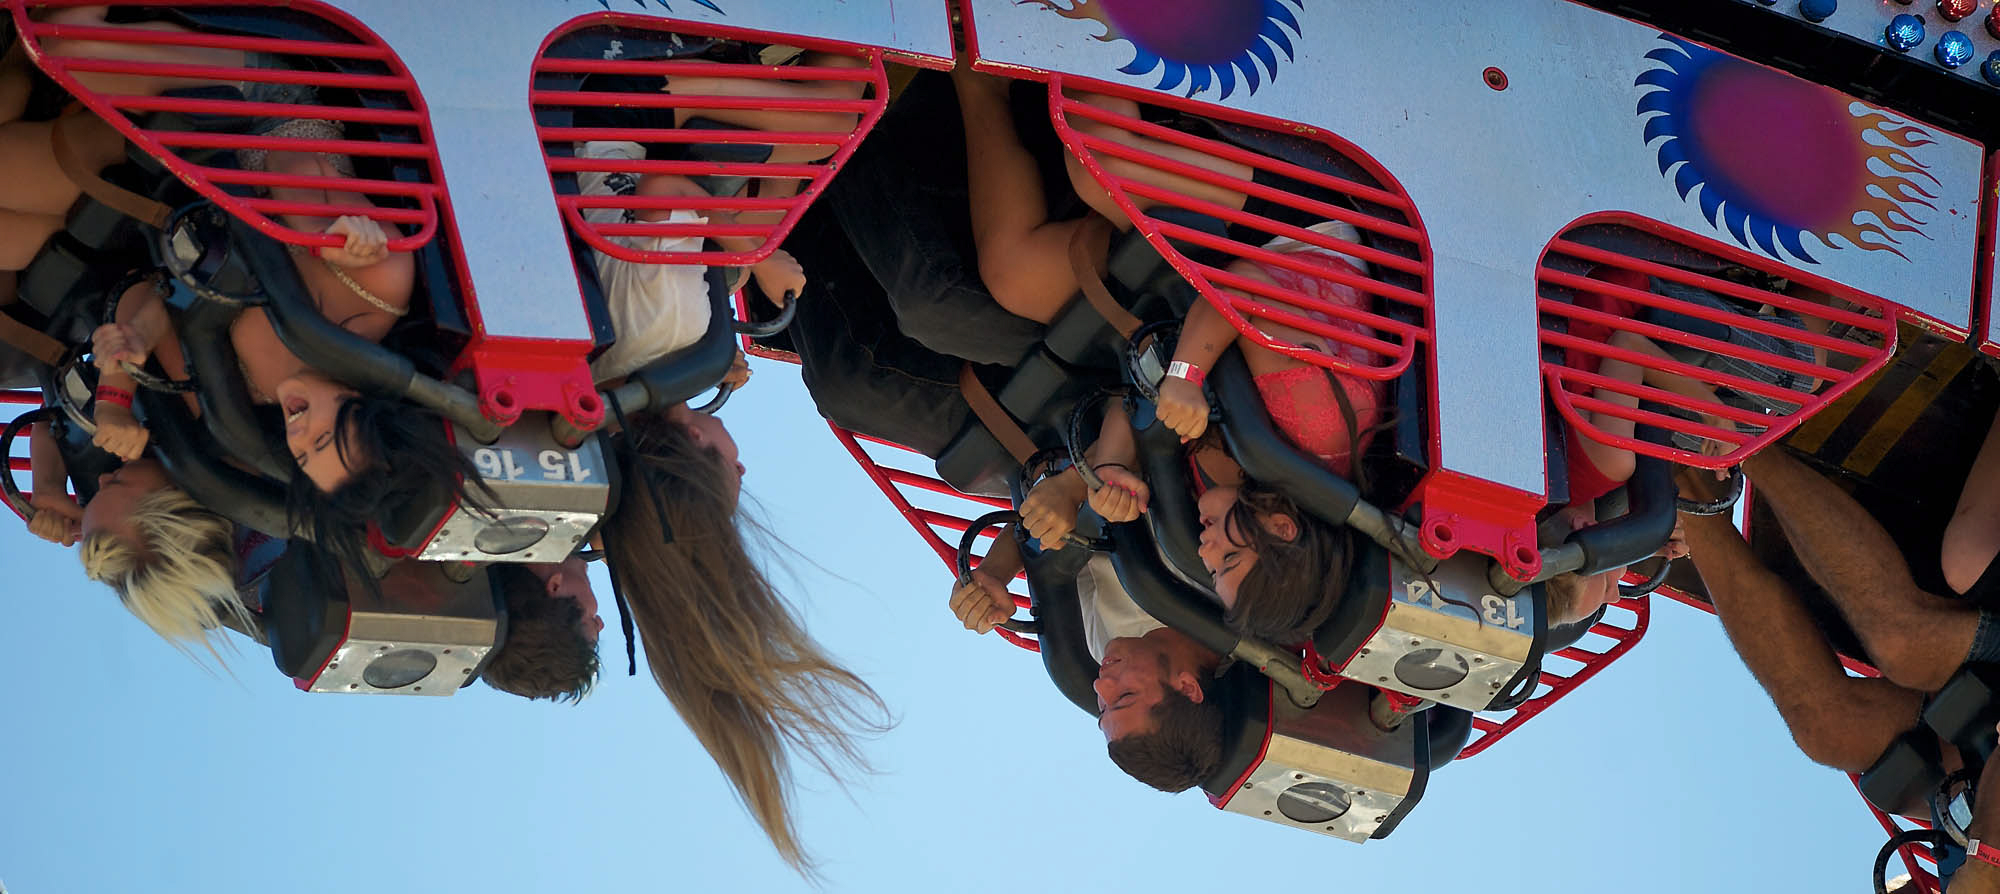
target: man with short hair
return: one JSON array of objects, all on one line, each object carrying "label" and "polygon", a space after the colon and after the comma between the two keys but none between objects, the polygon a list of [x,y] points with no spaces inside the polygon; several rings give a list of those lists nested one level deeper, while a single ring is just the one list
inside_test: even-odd
[{"label": "man with short hair", "polygon": [[507,603],[507,636],[480,676],[492,688],[534,700],[578,702],[589,692],[599,670],[595,643],[603,626],[583,559],[574,555],[559,563],[531,564],[500,563],[488,567]]},{"label": "man with short hair", "polygon": [[[1094,686],[1099,710],[1099,728],[1106,735],[1108,756],[1130,776],[1160,791],[1179,792],[1197,786],[1213,772],[1221,760],[1222,710],[1212,696],[1220,655],[1147,614],[1127,594],[1107,554],[1094,554],[1077,578],[1078,598],[1086,643],[1101,667]],[[954,588],[949,605],[966,628],[984,635],[1012,615],[1015,604],[1005,585],[1021,567],[1014,538],[1003,535],[969,581]]]}]

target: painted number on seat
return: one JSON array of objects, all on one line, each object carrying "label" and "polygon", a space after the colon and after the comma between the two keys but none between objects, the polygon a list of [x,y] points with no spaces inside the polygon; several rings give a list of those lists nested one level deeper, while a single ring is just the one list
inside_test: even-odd
[{"label": "painted number on seat", "polygon": [[536,473],[541,480],[583,482],[591,479],[594,474],[581,455],[573,451],[543,450],[536,456],[538,469],[523,462],[515,450],[507,448],[483,447],[473,451],[473,461],[477,470],[485,478],[512,482]]},{"label": "painted number on seat", "polygon": [[[1484,623],[1509,629],[1518,629],[1526,623],[1525,619],[1520,613],[1518,600],[1485,593],[1480,598],[1481,616]],[[1403,598],[1412,604],[1427,604],[1435,610],[1448,612],[1457,609],[1462,610],[1464,606],[1452,604],[1427,581],[1420,579],[1405,580]]]}]

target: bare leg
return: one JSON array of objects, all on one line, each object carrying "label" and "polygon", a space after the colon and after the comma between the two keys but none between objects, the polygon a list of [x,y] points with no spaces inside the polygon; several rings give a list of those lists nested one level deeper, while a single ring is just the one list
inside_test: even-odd
[{"label": "bare leg", "polygon": [[1726,516],[1683,517],[1689,550],[1700,558],[1699,569],[1727,636],[1749,669],[1773,701],[1802,751],[1815,762],[1853,773],[1869,767],[1898,735],[1916,722],[1922,695],[1883,679],[1848,677],[1793,589],[1758,562]]},{"label": "bare leg", "polygon": [[964,124],[968,181],[968,203],[981,278],[998,303],[1015,315],[1047,323],[1074,297],[1079,285],[1068,259],[1068,247],[1081,221],[1050,222],[1040,171],[1018,137],[1008,105],[1009,81],[960,69],[953,77]]},{"label": "bare leg", "polygon": [[[1190,148],[1140,135],[1111,125],[1074,115],[1069,118],[1071,126],[1081,133],[1248,181],[1253,173],[1250,167],[1221,159]],[[1175,194],[1234,209],[1242,209],[1246,195],[1195,178],[1172,173],[1098,152],[1098,162],[1112,175],[1141,181]],[[1129,225],[1123,213],[1081,165],[1071,158],[1068,165],[1073,186],[1092,208],[1123,227]],[[1095,94],[1078,92],[1070,94],[1073,99],[1129,117],[1139,117],[1139,105],[1131,100]],[[1142,209],[1163,203],[1147,197],[1132,195],[1133,201]]]},{"label": "bare leg", "polygon": [[[242,51],[183,46],[141,44],[67,38],[53,38],[42,41],[46,55],[203,65],[241,67],[246,56]],[[96,92],[119,95],[153,96],[168,90],[222,83],[211,79],[101,73],[79,71],[72,74],[84,86]],[[100,27],[109,25],[104,18],[105,6],[56,9],[45,18],[48,23]],[[188,29],[167,22],[145,22],[112,26],[140,30],[186,33]]]},{"label": "bare leg", "polygon": [[1946,581],[1957,592],[1964,593],[1974,585],[2000,552],[2000,413],[1997,413],[1964,484],[1954,513],[1944,533],[1940,560]]},{"label": "bare leg", "polygon": [[[0,180],[0,208],[39,215],[63,215],[80,194],[80,188],[68,179],[57,162],[52,142],[52,132],[55,122],[31,122],[15,121],[0,126],[0,171],[7,171],[7,176]],[[93,170],[110,165],[123,157],[123,138],[107,124],[91,115],[65,119],[64,127],[72,145]]]},{"label": "bare leg", "polygon": [[29,64],[21,43],[15,42],[0,59],[0,124],[16,120],[24,113],[31,89],[31,81],[28,69]]},{"label": "bare leg", "polygon": [[[855,113],[752,109],[675,109],[675,126],[683,126],[689,117],[699,117],[763,131],[828,133],[833,135],[826,144],[775,144],[770,160],[774,164],[802,164],[818,162],[833,154],[837,143],[858,126],[859,116]],[[667,90],[688,95],[744,96],[782,98],[861,99],[866,89],[865,81],[791,81],[717,77],[676,77],[670,80]],[[790,178],[763,178],[757,190],[760,197],[779,198],[797,195],[802,181]],[[846,56],[814,52],[807,55],[806,64],[817,67],[860,68],[866,64],[862,60]],[[748,212],[740,216],[745,223],[773,223],[781,216],[775,212]]]},{"label": "bare leg", "polygon": [[29,214],[0,209],[0,271],[7,271],[11,280],[11,272],[22,270],[31,262],[48,238],[63,227],[63,218],[58,216]]},{"label": "bare leg", "polygon": [[1970,650],[1979,622],[1978,609],[1919,589],[1889,534],[1851,497],[1780,450],[1766,450],[1745,462],[1744,470],[1768,500],[1805,568],[1827,591],[1887,677],[1903,687],[1933,693],[1959,668]]}]

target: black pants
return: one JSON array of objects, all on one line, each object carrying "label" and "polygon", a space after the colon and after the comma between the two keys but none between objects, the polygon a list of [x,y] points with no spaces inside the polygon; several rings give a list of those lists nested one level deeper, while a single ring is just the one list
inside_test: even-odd
[{"label": "black pants", "polygon": [[[981,363],[1012,365],[1043,336],[1043,325],[1007,312],[994,299],[980,279],[968,208],[967,166],[961,119],[949,77],[926,71],[916,76],[896,99],[850,161],[833,180],[820,204],[828,205],[855,252],[875,278],[901,332],[932,351]],[[1051,209],[1066,210],[1076,204],[1063,171],[1059,144],[1043,147],[1041,136],[1054,143],[1044,105],[1023,94],[1015,119],[1043,168],[1045,191],[1056,194]],[[813,266],[806,265],[808,277],[817,276]]]}]

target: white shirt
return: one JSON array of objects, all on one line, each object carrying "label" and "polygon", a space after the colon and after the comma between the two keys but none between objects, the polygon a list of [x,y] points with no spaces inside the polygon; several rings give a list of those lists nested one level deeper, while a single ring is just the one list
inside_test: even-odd
[{"label": "white shirt", "polygon": [[[627,262],[599,253],[596,264],[616,339],[591,365],[594,380],[601,381],[624,376],[669,353],[695,343],[707,332],[710,320],[710,303],[703,264],[644,264]],[[638,177],[625,173],[581,172],[577,174],[581,195],[633,195]],[[701,250],[703,240],[697,236],[658,237],[613,236],[610,241],[635,250],[693,252]],[[576,154],[582,158],[635,160],[644,158],[644,148],[635,142],[595,141],[582,144]],[[628,209],[594,208],[583,210],[583,218],[592,223],[632,223]],[[686,209],[673,209],[668,220],[672,223],[706,223],[706,218]]]},{"label": "white shirt", "polygon": [[1095,553],[1077,579],[1079,603],[1087,643],[1092,656],[1101,663],[1108,643],[1113,639],[1125,637],[1139,637],[1166,626],[1149,615],[1131,599],[1119,579],[1108,553]]}]

